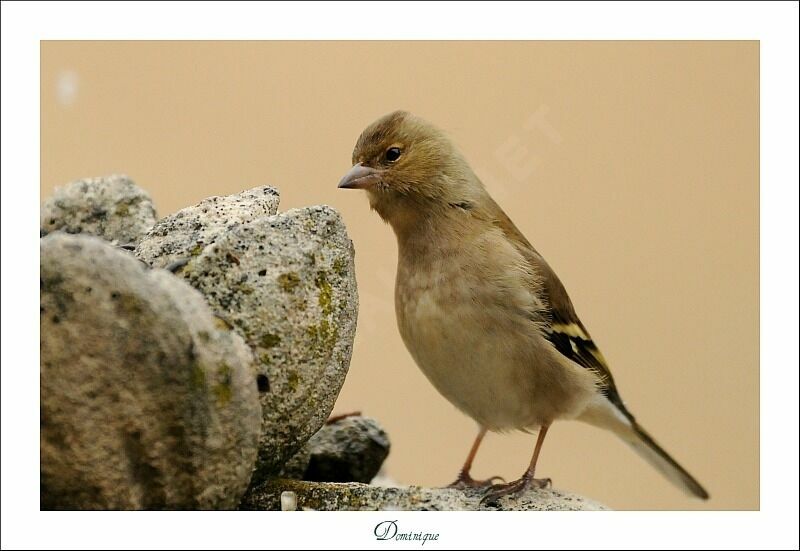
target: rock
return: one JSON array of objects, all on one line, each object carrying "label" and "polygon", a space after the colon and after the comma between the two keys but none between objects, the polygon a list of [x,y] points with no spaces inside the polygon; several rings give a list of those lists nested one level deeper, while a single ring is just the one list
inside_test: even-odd
[{"label": "rock", "polygon": [[149,195],[125,175],[113,175],[111,176],[77,180],[56,190],[54,195],[43,203],[40,210],[40,237],[59,230],[72,234],[85,234],[97,236],[121,245],[137,243],[156,222],[156,212]]},{"label": "rock", "polygon": [[239,336],[215,318],[199,293],[166,271],[149,269],[132,256],[95,237],[58,233],[40,240],[41,451],[41,508],[46,509],[228,509],[236,506],[248,484],[257,453],[260,413],[251,352]]},{"label": "rock", "polygon": [[390,443],[387,434],[374,419],[357,415],[352,415],[323,426],[284,467],[282,476],[310,481],[331,482],[357,482],[368,483],[376,476],[389,453]]},{"label": "rock", "polygon": [[307,469],[311,458],[311,452],[306,442],[293,456],[291,456],[276,474],[276,477],[301,480],[305,478]]},{"label": "rock", "polygon": [[577,495],[552,489],[531,489],[519,495],[501,497],[496,505],[480,504],[484,489],[422,488],[413,486],[402,488],[388,488],[356,483],[327,483],[280,479],[273,479],[249,491],[239,508],[245,510],[281,510],[281,493],[292,492],[296,495],[297,508],[329,511],[344,510],[377,511],[420,511],[425,510],[448,511],[499,510],[513,511],[549,511],[608,510],[605,506],[594,501]]},{"label": "rock", "polygon": [[354,270],[354,250],[340,216],[334,209],[324,206],[295,209],[276,215],[264,215],[276,209],[277,193],[269,188],[258,188],[237,195],[213,199],[214,208],[198,206],[183,210],[160,221],[137,247],[136,256],[154,266],[168,266],[203,294],[213,310],[239,332],[254,351],[258,367],[257,379],[262,408],[262,425],[255,483],[277,472],[324,423],[332,409],[349,367],[357,315],[357,294]]},{"label": "rock", "polygon": [[151,264],[160,267],[166,267],[189,256],[196,256],[207,246],[215,242],[218,236],[225,234],[227,229],[270,215],[276,214],[279,201],[279,193],[274,188],[265,186],[244,191],[238,194],[223,197],[215,196],[207,198],[196,205],[185,208],[160,220],[150,229],[145,240],[139,244],[136,254]]}]

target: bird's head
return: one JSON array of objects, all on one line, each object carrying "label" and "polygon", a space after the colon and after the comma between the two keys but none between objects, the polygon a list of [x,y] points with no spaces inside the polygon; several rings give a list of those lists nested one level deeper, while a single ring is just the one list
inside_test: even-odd
[{"label": "bird's head", "polygon": [[406,220],[452,208],[469,208],[483,191],[482,186],[453,144],[440,130],[423,120],[405,111],[395,111],[370,124],[357,139],[352,158],[353,166],[340,182],[338,188],[367,190],[371,207],[394,226]]}]

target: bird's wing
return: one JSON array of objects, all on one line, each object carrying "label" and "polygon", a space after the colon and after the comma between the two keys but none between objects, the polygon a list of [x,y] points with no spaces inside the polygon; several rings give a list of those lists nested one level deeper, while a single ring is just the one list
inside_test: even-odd
[{"label": "bird's wing", "polygon": [[598,377],[601,392],[629,419],[633,421],[633,416],[627,410],[618,392],[609,368],[605,359],[576,313],[573,305],[564,287],[553,270],[519,230],[505,213],[491,198],[488,213],[494,223],[517,248],[539,274],[546,301],[549,318],[544,329],[545,335],[560,353],[575,363],[596,373]]}]

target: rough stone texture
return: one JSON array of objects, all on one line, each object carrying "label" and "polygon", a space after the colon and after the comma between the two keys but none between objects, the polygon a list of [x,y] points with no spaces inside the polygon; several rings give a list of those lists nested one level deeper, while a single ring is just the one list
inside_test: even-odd
[{"label": "rough stone texture", "polygon": [[480,489],[461,490],[446,488],[441,489],[416,487],[390,488],[354,483],[327,483],[280,479],[274,479],[248,492],[240,506],[244,510],[281,510],[280,497],[283,491],[293,491],[297,497],[297,508],[328,511],[341,510],[375,511],[379,510],[420,511],[430,510],[439,511],[509,510],[522,511],[551,511],[608,510],[604,505],[577,495],[552,489],[532,489],[520,495],[501,497],[496,505],[479,504],[485,492]]},{"label": "rough stone texture", "polygon": [[304,480],[311,457],[311,452],[306,442],[293,456],[288,459],[275,476],[281,478]]},{"label": "rough stone texture", "polygon": [[235,507],[248,484],[257,453],[260,414],[251,351],[239,336],[215,318],[199,293],[166,271],[149,269],[132,256],[95,237],[55,233],[40,241],[41,407],[41,508],[46,509],[206,509]]},{"label": "rough stone texture", "polygon": [[343,418],[322,427],[284,467],[281,476],[311,481],[332,482],[356,482],[369,483],[378,473],[390,450],[389,438],[375,419],[355,415]]},{"label": "rough stone texture", "polygon": [[239,331],[254,351],[258,366],[258,379],[263,415],[256,482],[278,471],[324,423],[332,408],[348,370],[355,330],[358,304],[354,270],[354,250],[340,216],[333,208],[322,206],[294,209],[278,215],[266,216],[261,197],[269,195],[277,202],[274,189],[261,188],[233,196],[213,199],[214,208],[192,207],[162,220],[137,247],[136,255],[153,266],[173,266],[176,274],[202,292],[214,311]]},{"label": "rough stone texture", "polygon": [[156,222],[156,212],[149,195],[125,175],[113,175],[111,176],[78,180],[57,189],[52,197],[46,200],[40,210],[40,237],[59,230],[72,234],[83,234],[94,235],[121,245],[137,243]]},{"label": "rough stone texture", "polygon": [[158,267],[167,267],[170,263],[200,254],[205,247],[215,242],[218,236],[224,235],[227,229],[270,215],[276,214],[280,198],[277,190],[271,187],[265,186],[247,190],[235,195],[210,197],[193,206],[185,208],[158,221],[147,234],[147,238],[140,244],[136,252],[137,256]]}]

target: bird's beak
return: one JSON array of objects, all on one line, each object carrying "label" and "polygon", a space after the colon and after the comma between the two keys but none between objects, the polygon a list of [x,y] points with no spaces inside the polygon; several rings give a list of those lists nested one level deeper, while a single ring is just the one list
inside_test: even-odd
[{"label": "bird's beak", "polygon": [[381,181],[381,171],[377,170],[373,168],[364,166],[360,163],[356,163],[343,177],[338,184],[338,188],[351,189],[366,189],[371,187]]}]

